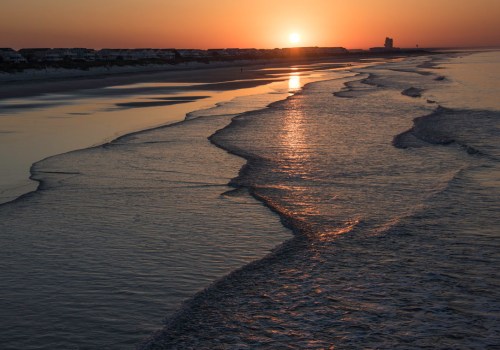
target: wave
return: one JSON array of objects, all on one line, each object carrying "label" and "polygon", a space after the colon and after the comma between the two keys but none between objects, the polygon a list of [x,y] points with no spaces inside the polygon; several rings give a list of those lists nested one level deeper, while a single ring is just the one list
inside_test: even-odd
[{"label": "wave", "polygon": [[[375,81],[377,77],[374,73],[358,72],[352,79],[344,83],[344,88],[339,91],[333,92],[333,95],[340,98],[353,98],[358,97],[361,93],[366,92],[372,91],[373,87],[378,88],[384,87],[380,84]],[[360,78],[362,79],[355,79]]]},{"label": "wave", "polygon": [[[480,312],[493,298],[481,299],[481,306],[468,302],[469,293],[462,285],[473,285],[479,293],[486,293],[491,287],[492,266],[481,266],[489,260],[473,261],[477,247],[464,251],[463,246],[472,247],[476,238],[457,234],[462,224],[456,216],[456,210],[476,214],[467,193],[463,193],[471,159],[458,152],[436,151],[433,145],[457,144],[484,153],[493,143],[483,138],[494,117],[478,110],[473,114],[482,120],[471,118],[471,111],[445,110],[440,107],[429,116],[416,118],[414,128],[395,137],[394,144],[403,147],[428,146],[421,152],[400,152],[392,148],[388,140],[412,119],[403,112],[418,114],[431,107],[418,101],[400,98],[400,89],[408,75],[397,75],[395,83],[382,74],[357,74],[358,80],[346,82],[343,90],[333,95],[349,99],[331,101],[331,92],[321,95],[317,86],[270,106],[265,110],[235,116],[230,124],[209,137],[212,143],[232,154],[245,158],[247,162],[230,184],[235,188],[245,190],[279,215],[283,224],[294,232],[294,237],[284,243],[263,259],[246,266],[221,279],[185,303],[176,315],[166,322],[165,328],[142,345],[140,349],[191,348],[302,348],[319,349],[331,346],[393,348],[406,344],[411,348],[432,347],[436,339],[443,339],[448,347],[492,344],[479,338],[484,334],[481,324],[493,325],[493,317]],[[345,162],[326,162],[317,167],[318,158],[306,153],[311,142],[322,146],[313,151],[336,153],[336,157],[346,156]],[[342,210],[341,205],[348,207],[364,206],[363,216],[350,218],[341,223],[330,218]],[[476,284],[477,276],[460,276],[464,264],[469,264],[476,271],[488,271],[483,276],[487,282]],[[347,197],[342,204],[332,199],[335,194],[351,186],[361,197]],[[335,210],[302,214],[309,209],[305,197],[317,204],[326,204]],[[335,142],[335,130],[354,124],[347,142]],[[293,162],[309,155],[312,159],[299,164],[311,166],[312,172],[300,172],[300,166],[293,167]],[[432,74],[416,74],[416,81],[431,85]],[[378,222],[380,212],[366,214],[375,207],[391,213]],[[466,339],[453,336],[473,329],[473,334]],[[323,182],[337,189],[323,194]],[[360,88],[369,89],[373,94],[358,94]],[[321,219],[326,224],[321,227],[315,219],[323,214]],[[382,80],[385,90],[374,89]],[[455,308],[454,299],[465,302]],[[356,158],[358,152],[365,152],[363,157]],[[322,173],[313,180],[310,174]],[[476,130],[463,129],[472,124]],[[411,209],[400,210],[398,206],[407,206]],[[353,129],[363,127],[364,134]],[[396,122],[398,127],[386,126]]]},{"label": "wave", "polygon": [[[209,118],[188,118],[184,121],[124,135],[106,144],[54,156],[35,163],[31,169],[31,178],[39,183],[37,190],[18,198],[10,204],[2,206],[1,240],[16,238],[12,244],[20,253],[9,259],[9,248],[2,249],[3,256],[16,267],[5,270],[2,276],[13,281],[13,288],[23,289],[24,294],[10,297],[8,285],[1,288],[11,300],[27,299],[27,304],[34,305],[48,295],[52,303],[34,306],[40,313],[38,323],[47,325],[47,331],[42,332],[35,327],[22,327],[22,322],[12,322],[12,331],[5,341],[20,344],[11,336],[23,334],[23,344],[30,342],[44,348],[55,348],[40,338],[51,332],[64,349],[80,345],[95,348],[123,348],[147,336],[158,327],[161,318],[177,309],[181,302],[226,273],[266,254],[277,244],[290,237],[289,232],[258,202],[247,196],[236,203],[218,196],[227,188],[227,182],[241,166],[242,160],[228,155],[212,146],[206,138],[229,122],[233,114],[227,114],[225,104]],[[48,262],[40,272],[41,278],[32,282],[28,277],[32,269],[23,264],[25,255],[29,265],[41,261]],[[85,276],[89,282],[75,291],[73,281],[60,277],[62,270],[66,276]],[[98,295],[102,302],[98,309],[81,307],[91,295]],[[3,312],[2,321],[15,319],[20,310],[13,307]],[[239,108],[260,108],[261,100],[253,101]],[[64,335],[53,330],[56,324],[64,324]],[[99,249],[93,249],[95,242],[104,242]],[[70,336],[79,333],[83,336],[77,341]],[[60,267],[53,263],[56,258],[63,262]],[[138,293],[132,296],[125,284]],[[44,248],[30,250],[31,244]],[[52,296],[52,289],[57,289],[56,297]],[[83,292],[86,296],[70,297]],[[93,269],[92,274],[86,273],[87,269]],[[276,94],[267,99],[276,100]],[[29,328],[25,333],[19,328]],[[137,237],[138,245],[132,243]]]},{"label": "wave", "polygon": [[[243,128],[250,119],[270,109],[280,109],[292,99],[296,98],[315,84],[310,83],[284,100],[273,102],[263,109],[245,112],[233,117],[230,123],[210,136],[209,141],[215,146],[224,150],[229,153],[245,159],[246,163],[242,166],[237,177],[233,178],[228,184],[235,189],[222,195],[239,195],[242,191],[260,201],[270,210],[278,215],[283,226],[291,230],[294,234],[292,238],[275,247],[267,256],[246,265],[230,273],[196,294],[184,303],[180,309],[171,317],[167,319],[164,328],[154,334],[139,345],[138,349],[146,350],[170,348],[176,344],[184,345],[183,341],[191,342],[195,329],[191,328],[193,324],[200,323],[206,324],[207,318],[217,316],[212,311],[223,303],[236,297],[248,283],[255,284],[257,278],[266,278],[266,272],[270,267],[287,261],[294,260],[294,256],[308,251],[308,247],[319,241],[328,241],[333,237],[353,231],[358,226],[363,224],[359,221],[347,221],[339,226],[334,232],[318,232],[312,224],[296,216],[271,198],[263,195],[259,192],[262,188],[247,181],[247,175],[255,173],[255,169],[272,160],[252,153],[245,149],[236,147],[232,144],[227,143],[221,135],[234,134],[235,129]],[[199,334],[195,334],[200,341],[201,347],[206,346],[205,342],[214,340],[215,334],[204,334],[206,338],[202,339]],[[220,329],[215,331],[219,336],[223,336],[226,330]],[[244,349],[246,345],[240,344]]]},{"label": "wave", "polygon": [[394,137],[393,142],[394,146],[402,149],[420,147],[431,145],[448,145],[455,144],[465,151],[469,154],[482,156],[497,159],[499,154],[498,145],[495,145],[495,137],[498,137],[498,129],[494,126],[500,119],[500,112],[495,112],[487,110],[469,110],[453,109],[439,106],[434,112],[428,115],[420,117],[414,119],[412,128]]}]

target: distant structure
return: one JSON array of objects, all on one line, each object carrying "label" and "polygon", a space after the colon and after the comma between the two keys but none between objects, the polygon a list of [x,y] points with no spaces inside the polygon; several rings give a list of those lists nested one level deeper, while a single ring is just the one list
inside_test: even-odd
[{"label": "distant structure", "polygon": [[387,49],[393,49],[393,39],[389,37],[386,37],[384,47]]},{"label": "distant structure", "polygon": [[386,36],[384,46],[382,47],[374,47],[370,48],[370,52],[379,53],[383,53],[399,51],[402,49],[398,48],[395,48],[393,38],[387,37]]},{"label": "distant structure", "polygon": [[0,62],[17,63],[23,63],[27,62],[25,58],[20,54],[14,50],[10,48],[0,48]]},{"label": "distant structure", "polygon": [[286,58],[307,57],[324,57],[348,54],[348,50],[342,47],[297,47],[293,48],[258,49],[254,48],[223,48],[203,50],[197,49],[161,49],[151,48],[123,49],[105,48],[98,50],[83,48],[24,48],[17,51],[10,48],[0,48],[0,64],[52,64],[56,65],[61,64],[65,65],[84,62],[92,63],[96,66],[107,64],[128,62],[133,63],[175,63],[191,61],[205,62],[244,59]]},{"label": "distant structure", "polygon": [[394,47],[394,42],[392,38],[386,36],[384,46],[378,47],[373,47],[368,51],[360,49],[352,49],[348,50],[343,47],[297,47],[266,49],[248,48],[191,49],[157,48],[137,48],[133,49],[105,48],[99,50],[84,48],[24,48],[17,51],[11,48],[0,48],[0,72],[21,70],[30,68],[41,69],[49,67],[70,69],[74,68],[87,69],[94,67],[107,67],[111,65],[121,65],[174,64],[193,62],[206,63],[224,61],[270,59],[284,59],[340,57],[348,55],[390,54],[408,52],[423,52],[417,48],[405,49]]}]

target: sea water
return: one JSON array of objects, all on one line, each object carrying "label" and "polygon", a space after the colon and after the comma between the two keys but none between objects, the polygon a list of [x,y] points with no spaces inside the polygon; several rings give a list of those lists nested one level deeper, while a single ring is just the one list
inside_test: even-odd
[{"label": "sea water", "polygon": [[494,349],[500,344],[500,295],[498,268],[500,264],[500,109],[498,104],[499,52],[487,52],[463,56],[451,55],[410,58],[403,61],[354,70],[358,75],[342,85],[340,79],[310,84],[301,92],[264,110],[237,116],[229,126],[217,132],[211,139],[213,143],[248,161],[231,183],[233,187],[246,189],[280,216],[283,224],[293,230],[294,236],[265,258],[231,274],[185,304],[182,311],[170,319],[163,331],[143,348],[222,349],[350,349],[371,348]]},{"label": "sea water", "polygon": [[[185,123],[126,136],[105,145],[49,158],[32,166],[33,178],[41,183],[38,191],[0,208],[1,255],[2,349],[131,349],[161,327],[161,318],[166,317],[164,330],[144,341],[142,348],[214,349],[339,348],[494,348],[499,342],[498,315],[499,212],[498,167],[499,128],[497,107],[471,96],[466,71],[480,73],[476,65],[488,66],[487,80],[498,68],[498,52],[459,56],[451,54],[411,58],[343,72],[327,71],[321,80],[300,88],[309,81],[299,74],[291,74],[288,82],[256,96],[239,98],[210,109],[190,113]],[[476,101],[474,105],[464,105],[467,99]]]},{"label": "sea water", "polygon": [[[0,104],[0,204],[10,201],[25,193],[36,190],[38,183],[29,179],[31,164],[47,157],[66,152],[102,144],[128,133],[182,121],[187,113],[195,110],[204,109],[240,96],[246,96],[269,92],[268,84],[262,84],[271,78],[241,80],[235,73],[234,80],[209,83],[195,83],[165,82],[158,78],[158,82],[150,83],[141,83],[72,91],[55,94],[44,94],[27,98],[1,99]],[[275,76],[274,80],[287,79],[281,75]],[[236,74],[241,71],[235,69]]]},{"label": "sea water", "polygon": [[[326,73],[340,78],[354,73],[333,71],[329,73],[299,72],[294,71],[280,81],[253,88],[222,92],[193,103],[193,108],[216,102],[216,107],[189,113],[185,122],[125,136],[106,144],[50,157],[36,163],[31,167],[32,179],[39,183],[38,190],[0,207],[0,349],[131,349],[161,327],[163,318],[173,315],[182,302],[231,271],[261,258],[277,245],[291,236],[289,231],[280,224],[278,217],[244,191],[235,191],[227,185],[246,161],[210,144],[208,137],[228,124],[233,116],[249,110],[260,109],[297,91],[303,84],[321,79]],[[74,147],[127,128],[169,121],[184,110],[158,106],[132,109],[119,107],[118,103],[145,103],[158,98],[179,99],[179,94],[170,95],[168,85],[116,87],[82,92],[64,99],[68,104],[25,109],[17,117],[35,119],[50,131],[54,126],[71,134],[59,137]],[[189,98],[213,93],[195,87],[183,95]],[[79,140],[71,137],[79,130],[94,139]],[[41,100],[61,100],[61,96],[41,96]],[[86,128],[68,128],[68,123],[77,126],[84,122]],[[46,140],[56,135],[39,131]],[[43,143],[39,147],[44,152],[49,152]],[[14,123],[15,115],[5,114]],[[156,88],[147,94],[144,88]],[[97,101],[93,95],[105,95]],[[87,129],[100,131],[95,135]],[[1,165],[11,164],[4,159]],[[120,115],[122,123],[116,123]]]}]

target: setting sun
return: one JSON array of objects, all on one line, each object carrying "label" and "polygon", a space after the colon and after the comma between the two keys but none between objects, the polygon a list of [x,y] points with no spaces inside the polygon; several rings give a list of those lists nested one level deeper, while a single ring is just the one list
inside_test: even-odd
[{"label": "setting sun", "polygon": [[299,34],[297,33],[292,33],[289,35],[289,39],[290,43],[294,44],[298,44],[299,43],[301,39]]}]

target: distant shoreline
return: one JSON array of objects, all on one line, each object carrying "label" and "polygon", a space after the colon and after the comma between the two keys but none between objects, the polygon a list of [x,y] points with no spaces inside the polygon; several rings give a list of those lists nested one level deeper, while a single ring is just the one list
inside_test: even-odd
[{"label": "distant shoreline", "polygon": [[188,62],[176,64],[166,64],[123,66],[95,67],[84,70],[79,69],[49,68],[45,70],[26,70],[21,72],[11,73],[0,72],[0,99],[13,98],[24,98],[49,93],[56,93],[137,83],[156,82],[164,82],[209,83],[215,81],[228,81],[242,79],[254,79],[264,77],[271,77],[272,71],[266,72],[258,71],[259,68],[279,68],[292,65],[323,63],[341,64],[349,62],[382,58],[392,58],[435,54],[432,51],[423,51],[351,54],[319,58],[269,59],[218,61],[208,63],[194,62]]}]

